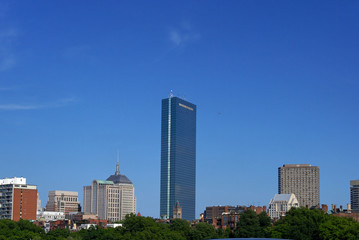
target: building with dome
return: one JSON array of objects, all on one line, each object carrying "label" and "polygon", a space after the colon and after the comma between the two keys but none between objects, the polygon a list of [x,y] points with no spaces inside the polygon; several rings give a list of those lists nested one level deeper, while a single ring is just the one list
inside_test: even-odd
[{"label": "building with dome", "polygon": [[83,212],[97,214],[99,219],[104,219],[112,221],[119,221],[125,218],[126,215],[132,213],[136,213],[136,198],[134,194],[134,188],[132,183],[124,174],[120,174],[119,167],[119,163],[117,162],[115,174],[110,176],[105,180],[93,180],[91,186],[84,186],[83,191]]}]

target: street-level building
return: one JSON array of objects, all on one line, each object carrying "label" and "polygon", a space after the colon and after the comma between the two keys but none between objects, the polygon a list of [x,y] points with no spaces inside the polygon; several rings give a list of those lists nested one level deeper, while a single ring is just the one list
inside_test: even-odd
[{"label": "street-level building", "polygon": [[21,219],[28,220],[36,220],[37,204],[37,187],[26,183],[26,178],[21,177],[19,178],[15,177],[11,178],[0,179],[0,219],[10,219],[16,221]]},{"label": "street-level building", "polygon": [[131,181],[124,175],[120,173],[119,169],[119,165],[117,162],[116,170],[115,174],[110,176],[106,181],[102,180],[94,180],[90,186],[84,186],[83,199],[83,211],[87,213],[92,213],[98,215],[98,218],[113,221],[119,221],[124,219],[126,215],[132,213],[136,214],[136,198],[134,194],[134,187]]},{"label": "street-level building", "polygon": [[220,228],[225,229],[229,227],[231,228],[235,228],[240,220],[240,215],[245,212],[245,211],[250,210],[254,211],[257,214],[259,214],[266,211],[267,210],[266,206],[254,206],[252,205],[248,207],[239,205],[235,206],[230,206],[226,205],[228,206],[208,206],[204,212],[203,217],[203,221],[204,221],[210,224],[216,229]]},{"label": "street-level building", "polygon": [[295,195],[293,194],[275,194],[274,198],[270,200],[270,202],[268,208],[268,212],[271,219],[279,219],[284,216],[285,216],[286,212],[290,210],[293,207],[299,207],[299,203]]},{"label": "street-level building", "polygon": [[38,211],[37,214],[37,220],[40,221],[47,221],[45,222],[52,221],[63,220],[65,219],[65,215],[64,212],[60,212],[44,211]]},{"label": "street-level building", "polygon": [[320,204],[320,190],[319,171],[319,167],[308,164],[286,164],[278,168],[278,194],[289,194],[293,193],[296,197],[300,205],[300,206],[309,208],[318,207]]}]

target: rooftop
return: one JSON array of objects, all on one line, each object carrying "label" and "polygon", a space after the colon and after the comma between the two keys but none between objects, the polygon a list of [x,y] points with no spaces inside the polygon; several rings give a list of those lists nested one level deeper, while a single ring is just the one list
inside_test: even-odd
[{"label": "rooftop", "polygon": [[289,202],[290,198],[291,198],[292,194],[275,194],[274,199],[273,197],[273,202],[280,201],[285,201]]},{"label": "rooftop", "polygon": [[284,164],[283,167],[292,168],[299,167],[297,168],[304,167],[319,168],[316,166],[312,166],[309,164]]},{"label": "rooftop", "polygon": [[115,184],[132,184],[132,182],[124,175],[120,174],[119,167],[119,163],[117,162],[116,166],[116,170],[115,174],[110,176],[110,177],[107,178],[107,181],[111,181]]}]

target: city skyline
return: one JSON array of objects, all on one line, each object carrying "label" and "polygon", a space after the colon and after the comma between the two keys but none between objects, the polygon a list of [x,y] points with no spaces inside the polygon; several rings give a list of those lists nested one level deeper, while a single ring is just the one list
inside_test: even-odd
[{"label": "city skyline", "polygon": [[359,70],[357,66],[359,51],[358,15],[359,1],[331,1],[310,3],[293,1],[197,1],[171,2],[159,1],[158,6],[148,2],[100,2],[76,1],[68,5],[59,1],[13,2],[0,0],[0,142],[1,178],[23,176],[36,185],[44,206],[49,190],[77,191],[82,202],[82,186],[88,185],[93,179],[105,179],[114,171],[117,149],[120,153],[120,168],[135,184],[138,210],[144,216],[160,217],[160,141],[161,99],[168,97],[171,89],[176,97],[185,98],[199,107],[197,114],[197,140],[196,217],[207,206],[222,205],[267,205],[278,189],[277,168],[284,164],[305,163],[320,167],[321,203],[345,205],[350,202],[349,180],[358,179],[359,94]]}]

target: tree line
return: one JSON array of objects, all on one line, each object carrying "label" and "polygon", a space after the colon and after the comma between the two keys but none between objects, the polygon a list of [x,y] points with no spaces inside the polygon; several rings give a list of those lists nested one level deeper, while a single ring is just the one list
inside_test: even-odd
[{"label": "tree line", "polygon": [[207,223],[198,223],[193,226],[188,222],[184,220],[178,219],[173,220],[170,224],[156,222],[153,218],[137,216],[133,214],[129,215],[122,221],[123,227],[113,228],[108,228],[92,227],[87,230],[83,229],[76,232],[71,232],[67,229],[56,229],[51,231],[46,234],[44,230],[29,221],[23,220],[16,222],[9,220],[0,220],[0,240],[10,239],[57,240],[89,240],[93,239],[106,240],[154,239],[193,240],[224,238],[272,238],[302,240],[316,239],[321,240],[339,239],[344,240],[359,239],[359,224],[352,219],[333,216],[316,209],[311,210],[304,208],[292,208],[283,218],[273,224],[265,212],[258,215],[250,209],[241,214],[240,219],[235,229],[216,229],[211,225]]}]

